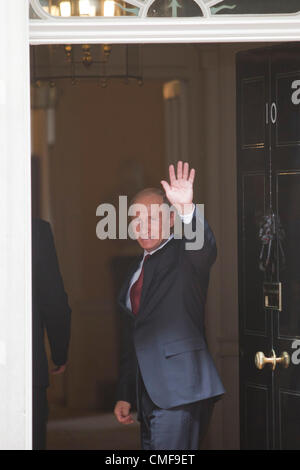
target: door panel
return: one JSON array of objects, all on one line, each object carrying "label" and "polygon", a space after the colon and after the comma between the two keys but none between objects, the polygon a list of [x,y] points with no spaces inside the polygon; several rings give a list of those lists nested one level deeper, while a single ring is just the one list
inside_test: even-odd
[{"label": "door panel", "polygon": [[284,252],[285,261],[281,260],[279,267],[279,277],[282,284],[282,310],[281,314],[277,316],[278,320],[277,330],[279,338],[292,339],[296,337],[300,337],[300,252],[299,248],[300,244],[300,170],[299,173],[290,173],[278,174],[277,181],[278,214],[280,215],[285,237],[282,244],[282,248]]},{"label": "door panel", "polygon": [[[259,450],[268,449],[271,441],[269,423],[271,422],[270,415],[271,410],[269,405],[271,402],[270,389],[266,385],[265,387],[252,384],[247,384],[245,388],[245,410],[244,408],[245,416],[244,420],[245,426],[245,440],[248,449],[255,449]],[[255,408],[255,413],[252,412]]]},{"label": "door panel", "polygon": [[300,397],[300,393],[288,391],[280,388],[278,397],[279,401],[279,420],[278,424],[279,436],[279,440],[277,446],[278,449],[286,450],[290,450],[299,449],[299,432],[300,412],[299,403]]},{"label": "door panel", "polygon": [[[241,310],[240,323],[241,353],[241,363],[240,374],[241,386],[240,393],[242,433],[243,437],[242,444],[244,448],[253,449],[270,448],[271,444],[272,414],[271,406],[272,402],[272,378],[266,369],[257,374],[254,360],[257,350],[269,350],[271,346],[269,338],[271,333],[271,318],[263,308],[263,292],[261,287],[264,279],[264,274],[259,269],[258,254],[260,250],[258,234],[258,221],[265,211],[265,175],[261,173],[243,175],[243,180],[242,241],[242,249],[240,254],[242,262],[242,280],[240,288],[240,294]],[[257,427],[261,430],[258,434]]]},{"label": "door panel", "polygon": [[261,107],[261,105],[265,103],[266,99],[265,80],[265,76],[257,76],[259,77],[243,78],[241,86],[241,100],[242,112],[241,121],[242,141],[241,141],[243,149],[250,148],[264,148],[266,141],[264,119],[265,117],[263,112],[257,116],[256,109]]},{"label": "door panel", "polygon": [[242,326],[244,334],[267,336],[266,312],[263,308],[263,292],[261,288],[264,278],[263,272],[259,270],[259,263],[255,261],[260,250],[257,226],[259,220],[264,215],[265,209],[264,203],[265,199],[265,178],[264,174],[245,174],[243,178],[243,193],[244,197],[243,204],[243,269],[243,295]]},{"label": "door panel", "polygon": [[268,64],[264,50],[259,53],[252,54],[252,51],[247,51],[242,54],[238,54],[237,83],[237,134],[238,138],[237,142],[239,154],[238,167],[245,172],[246,170],[252,171],[261,169],[265,169],[267,155],[268,153],[269,135],[265,123],[268,118],[266,114],[266,102],[268,102],[270,93],[268,75]]}]

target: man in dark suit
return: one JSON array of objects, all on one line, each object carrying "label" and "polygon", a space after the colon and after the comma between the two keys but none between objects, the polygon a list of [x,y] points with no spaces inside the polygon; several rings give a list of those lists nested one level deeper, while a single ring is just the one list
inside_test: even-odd
[{"label": "man in dark suit", "polygon": [[56,367],[51,373],[56,374],[64,373],[66,367],[70,334],[70,326],[71,312],[60,272],[51,228],[49,223],[39,219],[32,219],[32,301],[33,363],[33,450],[42,450],[46,448],[46,429],[48,413],[47,388],[49,386],[48,365],[44,341],[44,333],[46,329],[51,351],[52,359]]},{"label": "man in dark suit", "polygon": [[[215,401],[224,394],[224,389],[208,349],[205,336],[204,313],[210,269],[216,258],[217,252],[214,234],[193,203],[193,185],[195,170],[189,171],[188,163],[177,162],[177,178],[173,164],[169,167],[170,183],[161,180],[165,192],[151,188],[140,192],[134,199],[134,204],[142,204],[147,209],[132,220],[136,223],[137,241],[145,251],[131,268],[119,296],[123,319],[120,368],[115,415],[120,423],[129,424],[134,421],[130,412],[132,405],[137,402],[138,418],[141,424],[141,444],[143,449],[154,450],[190,450],[197,449],[207,429]],[[165,200],[175,207],[184,225],[196,232],[196,224],[202,224],[204,231],[204,243],[201,249],[188,250],[185,236],[178,240],[172,232],[167,239],[164,235],[163,223],[160,214],[156,217],[150,214],[151,207]],[[158,236],[150,237],[153,226]],[[170,227],[174,226],[174,216],[169,219]]]}]

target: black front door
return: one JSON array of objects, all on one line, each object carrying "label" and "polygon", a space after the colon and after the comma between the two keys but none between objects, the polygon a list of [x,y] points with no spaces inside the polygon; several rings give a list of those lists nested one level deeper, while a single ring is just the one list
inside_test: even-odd
[{"label": "black front door", "polygon": [[239,241],[239,298],[240,332],[240,401],[241,447],[245,449],[300,449],[300,141],[300,44],[289,44],[242,52],[237,55],[237,142]]}]

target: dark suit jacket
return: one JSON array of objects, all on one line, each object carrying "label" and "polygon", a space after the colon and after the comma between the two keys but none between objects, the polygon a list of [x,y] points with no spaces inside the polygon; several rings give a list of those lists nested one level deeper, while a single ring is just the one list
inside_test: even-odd
[{"label": "dark suit jacket", "polygon": [[[218,397],[224,393],[224,389],[208,349],[205,336],[204,313],[210,269],[216,258],[217,252],[214,236],[206,220],[204,226],[204,244],[201,250],[185,250],[186,239],[172,239],[159,250],[152,254],[144,266],[144,278],[139,312],[136,318],[126,306],[126,296],[131,278],[138,266],[142,256],[132,265],[118,298],[122,313],[122,338],[119,380],[117,390],[117,400],[123,400],[132,403],[136,402],[136,382],[137,361],[147,390],[151,399],[158,407],[166,409],[212,397]],[[200,216],[196,208],[191,224],[195,231],[196,216],[201,223]]]},{"label": "dark suit jacket", "polygon": [[32,320],[33,348],[33,386],[46,387],[49,385],[48,371],[48,365],[44,342],[44,333],[46,328],[50,346],[52,359],[57,366],[65,364],[67,360],[68,349],[70,334],[70,327],[71,311],[68,302],[59,268],[53,237],[50,224],[40,219],[32,219],[32,311],[33,315]]}]

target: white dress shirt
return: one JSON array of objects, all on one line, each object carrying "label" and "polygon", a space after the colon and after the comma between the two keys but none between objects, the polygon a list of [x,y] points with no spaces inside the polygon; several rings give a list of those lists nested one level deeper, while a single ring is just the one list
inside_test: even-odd
[{"label": "white dress shirt", "polygon": [[[131,279],[129,287],[126,298],[126,305],[129,310],[132,310],[130,296],[130,291],[132,286],[137,279],[138,279],[141,272],[145,257],[147,254],[151,255],[160,249],[170,241],[174,236],[173,232],[172,234],[170,234],[169,238],[161,244],[155,249],[149,252],[146,250],[144,250],[143,258],[140,263],[139,266],[133,275]],[[194,212],[195,208],[195,204],[194,203],[192,212],[188,214],[181,215],[179,214],[180,217],[184,224],[185,223],[190,223],[193,217]]]}]

